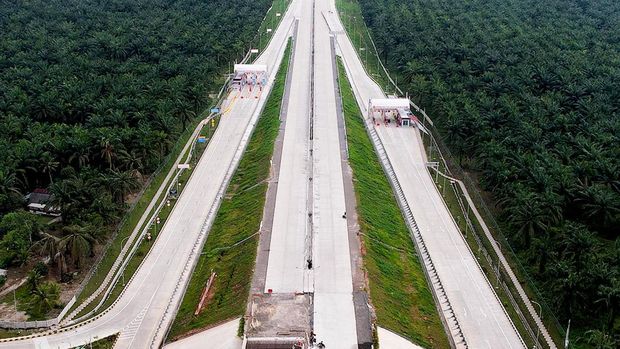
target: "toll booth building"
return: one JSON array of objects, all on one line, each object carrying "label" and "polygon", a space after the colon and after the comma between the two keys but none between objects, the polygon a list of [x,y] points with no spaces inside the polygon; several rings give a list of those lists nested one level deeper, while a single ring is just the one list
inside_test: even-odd
[{"label": "toll booth building", "polygon": [[404,126],[415,126],[414,117],[410,110],[410,104],[408,99],[402,98],[387,98],[385,99],[370,99],[367,117],[377,126],[383,124],[386,126],[392,125],[397,127]]},{"label": "toll booth building", "polygon": [[261,90],[267,83],[268,74],[267,73],[267,66],[263,64],[234,64],[234,75],[231,83],[231,87],[240,90],[242,90],[247,87],[251,90],[255,88]]}]

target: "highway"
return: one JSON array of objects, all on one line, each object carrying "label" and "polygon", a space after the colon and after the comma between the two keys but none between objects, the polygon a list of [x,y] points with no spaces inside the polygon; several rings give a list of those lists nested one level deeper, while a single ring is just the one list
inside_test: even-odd
[{"label": "highway", "polygon": [[294,1],[289,7],[299,19],[297,38],[293,55],[293,66],[291,71],[293,84],[290,91],[282,150],[282,154],[274,212],[272,233],[265,285],[265,292],[282,293],[312,292],[313,288],[312,272],[306,269],[306,261],[310,254],[309,248],[310,230],[308,214],[309,180],[311,173],[309,129],[311,92],[310,87],[312,37],[311,1]]},{"label": "highway", "polygon": [[[293,0],[270,44],[255,63],[268,65],[270,82],[265,90],[230,94],[222,109],[227,111],[174,208],[144,261],[115,304],[101,315],[86,323],[81,323],[45,336],[0,343],[0,348],[69,348],[121,332],[115,348],[155,348],[161,345],[191,275],[191,267],[198,256],[226,186],[244,150],[272,84],[294,21],[298,18],[298,37],[293,54],[292,81],[288,104],[265,284],[265,293],[313,293],[313,324],[317,339],[324,342],[328,348],[349,349],[357,348],[357,340],[347,222],[343,217],[346,208],[343,179],[338,120],[330,31],[336,33],[336,48],[342,56],[359,105],[365,116],[369,98],[385,98],[382,89],[368,77],[338,18],[334,0]],[[469,348],[525,348],[522,341],[460,233],[429,173],[419,131],[414,128],[380,127],[376,129],[417,223]],[[313,268],[308,268],[307,260],[312,259]]]},{"label": "highway", "polygon": [[[525,348],[524,344],[462,236],[449,212],[426,167],[426,159],[419,131],[415,128],[402,128],[378,126],[376,130],[388,156],[420,231],[463,333],[468,348]],[[363,115],[367,114],[368,102],[370,98],[385,98],[383,91],[366,73],[358,56],[348,37],[344,34],[337,34],[338,47],[345,63],[347,73]],[[333,32],[343,32],[343,27],[336,13],[334,0],[330,0],[332,12],[324,13]]]},{"label": "highway", "polygon": [[181,300],[184,287],[191,275],[191,265],[198,257],[209,227],[205,222],[212,221],[225,187],[244,150],[272,84],[283,55],[293,18],[289,11],[285,15],[270,44],[255,63],[267,65],[270,74],[268,86],[261,94],[257,89],[250,98],[241,98],[232,93],[223,107],[229,111],[222,117],[219,125],[173,210],[163,226],[152,248],[116,303],[103,314],[88,322],[77,324],[45,336],[0,343],[0,348],[68,348],[83,344],[121,332],[115,348],[154,348],[159,347],[174,317],[174,311]]},{"label": "highway", "polygon": [[341,159],[336,103],[336,94],[335,77],[337,73],[331,46],[329,28],[320,14],[329,10],[329,0],[315,0],[315,37],[314,88],[315,93],[314,104],[315,115],[314,120],[313,184],[314,188],[313,238],[315,270],[314,317],[314,330],[318,337],[328,348],[357,349],[357,339],[352,280],[352,275],[347,225],[347,221],[343,216],[346,210],[343,176],[341,162],[346,159]]},{"label": "highway", "polygon": [[[329,30],[321,16],[312,15],[328,9],[330,2],[317,0],[296,2],[296,11],[300,19],[291,73],[293,84],[290,93],[284,137],[265,287],[265,292],[280,293],[314,292],[313,321],[318,340],[322,341],[330,348],[357,349],[357,336],[352,291],[352,277],[349,249],[347,222],[343,217],[346,209],[337,120],[335,74]],[[307,262],[310,258],[314,266],[309,270]]]}]

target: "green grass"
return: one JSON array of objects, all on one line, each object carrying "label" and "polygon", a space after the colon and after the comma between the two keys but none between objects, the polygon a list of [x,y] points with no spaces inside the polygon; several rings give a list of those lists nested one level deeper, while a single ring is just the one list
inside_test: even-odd
[{"label": "green grass", "polygon": [[18,330],[0,329],[0,339],[11,338],[21,336],[26,336],[37,332],[39,330]]},{"label": "green grass", "polygon": [[118,336],[118,334],[116,334],[100,339],[96,340],[93,342],[86,345],[74,347],[71,349],[111,349],[113,348],[115,343]]},{"label": "green grass", "polygon": [[[9,292],[0,299],[0,303],[4,303],[13,308],[16,300],[18,311],[24,311],[28,316],[28,321],[45,320],[49,318],[48,314],[53,313],[58,314],[59,310],[57,309],[51,309],[48,311],[41,311],[36,305],[31,302],[31,291],[29,283],[27,282],[15,290],[15,292]],[[10,318],[6,320],[11,320]]]},{"label": "green grass", "polygon": [[[199,260],[172,327],[169,338],[174,339],[192,330],[203,328],[222,321],[239,316],[245,313],[259,236],[254,236],[243,243],[230,248],[230,246],[249,237],[258,232],[262,216],[273,148],[280,124],[279,117],[290,53],[289,42],[273,87],[262,114],[253,133],[245,153],[232,179],[208,237]],[[211,271],[218,273],[211,288],[212,297],[198,316],[193,315]]]},{"label": "green grass", "polygon": [[376,310],[378,325],[384,327],[402,335],[416,343],[429,348],[449,348],[449,344],[430,290],[403,217],[365,128],[361,114],[350,87],[341,61],[339,61],[339,79],[346,125],[349,150],[349,161],[353,170],[354,184],[357,199],[360,227],[363,234],[364,264],[368,274],[371,300]]}]

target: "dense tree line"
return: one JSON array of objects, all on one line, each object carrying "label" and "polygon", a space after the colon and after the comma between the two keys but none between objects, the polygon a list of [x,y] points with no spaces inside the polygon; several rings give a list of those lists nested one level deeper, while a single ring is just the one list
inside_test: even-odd
[{"label": "dense tree line", "polygon": [[591,328],[619,335],[620,276],[620,2],[609,0],[476,0],[468,1],[446,0],[359,0],[365,19],[372,32],[381,55],[416,101],[436,120],[443,138],[465,168],[478,174],[481,187],[492,194],[512,244],[537,280],[545,295],[563,322],[569,319],[583,328]]},{"label": "dense tree line", "polygon": [[[267,0],[134,0],[0,0],[0,139],[0,218],[4,217],[0,226],[0,267],[23,264],[31,256],[38,252],[57,264],[61,274],[68,268],[81,268],[84,258],[92,254],[95,240],[101,241],[126,209],[126,195],[136,191],[144,184],[146,177],[159,167],[180,135],[206,106],[209,91],[217,91],[219,82],[230,62],[243,54],[271,3]],[[52,228],[36,225],[27,214],[13,212],[24,207],[23,195],[36,188],[47,188],[54,195],[53,204],[62,209],[63,224]]]}]

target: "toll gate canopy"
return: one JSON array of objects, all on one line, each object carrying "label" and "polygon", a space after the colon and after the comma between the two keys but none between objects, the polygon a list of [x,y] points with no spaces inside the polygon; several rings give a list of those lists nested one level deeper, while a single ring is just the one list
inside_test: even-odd
[{"label": "toll gate canopy", "polygon": [[409,100],[404,98],[386,98],[382,99],[370,99],[368,112],[368,116],[378,127],[382,122],[387,126],[393,123],[396,127],[403,126],[415,126],[417,122],[417,118],[411,113]]},{"label": "toll gate canopy", "polygon": [[234,75],[233,79],[231,83],[231,88],[242,90],[245,86],[249,86],[250,89],[255,86],[259,88],[264,87],[267,83],[268,74],[267,71],[267,66],[263,64],[234,64]]}]

